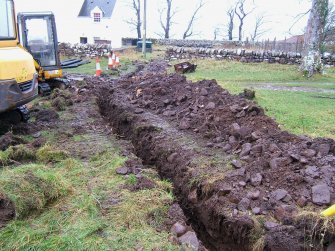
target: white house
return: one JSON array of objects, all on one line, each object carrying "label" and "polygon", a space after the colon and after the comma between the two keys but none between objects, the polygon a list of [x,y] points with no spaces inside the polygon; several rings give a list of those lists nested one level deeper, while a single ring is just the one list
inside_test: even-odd
[{"label": "white house", "polygon": [[117,4],[117,0],[84,0],[78,15],[78,21],[76,26],[73,30],[76,37],[76,42],[93,44],[94,43],[108,43],[115,47],[121,47],[121,39],[124,34],[122,34],[124,30],[121,27],[121,23],[119,15],[115,15],[115,11]]}]

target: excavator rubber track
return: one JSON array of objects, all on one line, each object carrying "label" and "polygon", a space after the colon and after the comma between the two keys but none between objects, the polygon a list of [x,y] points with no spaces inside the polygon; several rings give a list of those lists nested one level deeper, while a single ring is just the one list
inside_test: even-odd
[{"label": "excavator rubber track", "polygon": [[21,119],[23,122],[27,122],[30,118],[29,110],[28,109],[26,105],[22,105],[24,106],[21,106],[17,108],[21,115]]},{"label": "excavator rubber track", "polygon": [[44,82],[45,83],[39,83],[38,91],[40,96],[47,96],[51,94],[51,88],[49,84]]}]

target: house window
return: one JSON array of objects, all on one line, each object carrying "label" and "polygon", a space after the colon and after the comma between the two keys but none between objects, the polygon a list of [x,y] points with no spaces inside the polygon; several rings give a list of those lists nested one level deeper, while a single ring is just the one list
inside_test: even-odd
[{"label": "house window", "polygon": [[100,22],[101,20],[101,13],[94,13],[93,16],[94,22]]},{"label": "house window", "polygon": [[80,43],[83,44],[87,44],[88,40],[87,42],[87,37],[80,37]]}]

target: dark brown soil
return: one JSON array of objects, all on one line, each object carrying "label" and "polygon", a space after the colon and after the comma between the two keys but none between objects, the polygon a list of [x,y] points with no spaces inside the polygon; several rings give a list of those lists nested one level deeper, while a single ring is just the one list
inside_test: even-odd
[{"label": "dark brown soil", "polygon": [[0,195],[0,229],[6,225],[10,220],[14,219],[15,215],[15,209],[13,204],[6,198],[1,194]]},{"label": "dark brown soil", "polygon": [[19,137],[14,135],[12,132],[7,132],[7,133],[0,137],[0,149],[1,151],[5,151],[9,146],[13,146],[26,143],[26,141]]},{"label": "dark brown soil", "polygon": [[[311,139],[307,137],[294,135],[279,129],[277,123],[265,115],[263,109],[253,102],[241,97],[231,95],[217,84],[215,80],[205,80],[195,83],[190,82],[180,75],[166,75],[161,67],[165,63],[151,64],[144,70],[131,77],[105,83],[98,94],[98,102],[101,112],[119,133],[132,140],[138,155],[148,164],[155,164],[163,177],[173,179],[175,192],[184,210],[190,218],[198,234],[210,250],[250,250],[256,238],[265,237],[265,250],[320,250],[320,236],[316,236],[310,245],[306,243],[312,227],[307,223],[301,224],[296,221],[296,215],[306,207],[309,210],[318,211],[334,203],[335,143],[330,139]],[[322,245],[325,246],[335,239],[334,233],[327,233]],[[261,223],[260,229],[255,228],[257,221]]]},{"label": "dark brown soil", "polygon": [[58,114],[55,110],[51,109],[44,109],[39,111],[35,114],[35,116],[37,121],[40,122],[51,122],[59,119],[59,115]]}]

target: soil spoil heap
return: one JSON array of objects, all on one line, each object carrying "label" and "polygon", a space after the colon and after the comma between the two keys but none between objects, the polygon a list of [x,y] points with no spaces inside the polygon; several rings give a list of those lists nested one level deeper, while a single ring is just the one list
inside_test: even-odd
[{"label": "soil spoil heap", "polygon": [[148,164],[153,164],[157,166],[162,177],[171,179],[174,183],[175,193],[184,211],[189,218],[199,237],[210,250],[325,250],[335,239],[334,221],[319,217],[319,212],[335,202],[334,190],[335,186],[335,144],[333,140],[320,138],[314,139],[303,136],[297,136],[281,130],[276,122],[264,114],[264,110],[252,101],[231,94],[219,86],[215,80],[205,80],[194,83],[189,81],[183,76],[175,74],[166,75],[164,62],[153,62],[134,75],[115,80],[106,81],[98,90],[98,102],[101,112],[119,134],[126,136],[134,144],[137,154]]}]

